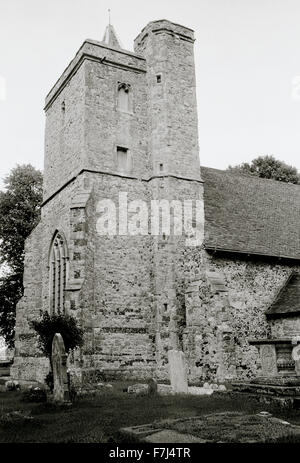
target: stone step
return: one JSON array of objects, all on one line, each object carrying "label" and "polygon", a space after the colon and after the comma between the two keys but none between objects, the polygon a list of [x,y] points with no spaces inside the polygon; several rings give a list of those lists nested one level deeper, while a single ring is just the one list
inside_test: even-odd
[{"label": "stone step", "polygon": [[11,375],[10,374],[10,369],[9,367],[5,368],[7,367],[0,367],[0,377],[7,376]]}]

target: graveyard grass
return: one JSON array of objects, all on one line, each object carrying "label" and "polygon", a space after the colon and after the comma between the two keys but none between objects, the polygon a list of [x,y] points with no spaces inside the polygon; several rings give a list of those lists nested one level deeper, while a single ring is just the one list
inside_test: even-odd
[{"label": "graveyard grass", "polygon": [[21,401],[21,392],[0,392],[0,442],[45,443],[100,443],[113,442],[117,443],[126,442],[119,432],[119,428],[150,423],[162,420],[198,416],[216,412],[231,411],[238,411],[254,413],[264,410],[269,410],[277,417],[288,421],[294,424],[300,425],[299,410],[273,410],[265,406],[255,403],[250,403],[242,399],[234,401],[224,397],[182,395],[172,396],[135,396],[122,391],[129,383],[114,383],[113,389],[105,392],[97,397],[80,399],[70,406],[55,406],[50,403],[29,403]]}]

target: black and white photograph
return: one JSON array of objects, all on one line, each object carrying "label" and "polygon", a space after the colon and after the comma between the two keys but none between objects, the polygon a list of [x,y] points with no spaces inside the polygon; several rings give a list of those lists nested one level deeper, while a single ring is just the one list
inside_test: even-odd
[{"label": "black and white photograph", "polygon": [[277,452],[284,444],[296,449],[300,434],[300,0],[153,0],[149,2],[134,0],[0,0],[0,444],[31,444],[32,453],[41,444],[67,444],[69,448],[94,449],[104,462],[199,461],[204,449],[248,449],[272,447]]}]

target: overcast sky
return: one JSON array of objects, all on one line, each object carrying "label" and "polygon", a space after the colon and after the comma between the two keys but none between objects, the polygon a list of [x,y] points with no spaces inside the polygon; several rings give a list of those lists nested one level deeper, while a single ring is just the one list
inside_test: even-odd
[{"label": "overcast sky", "polygon": [[270,154],[300,169],[300,0],[152,0],[148,2],[136,0],[0,0],[0,151],[1,155],[0,178],[4,177],[16,164],[30,163],[39,168],[43,167],[44,122],[43,106],[45,96],[86,38],[101,40],[108,21],[107,9],[111,9],[111,20],[123,45],[129,50],[133,50],[133,40],[149,21],[164,18],[195,29],[195,52],[199,124],[200,160],[202,165],[220,168],[250,160],[261,154]]}]

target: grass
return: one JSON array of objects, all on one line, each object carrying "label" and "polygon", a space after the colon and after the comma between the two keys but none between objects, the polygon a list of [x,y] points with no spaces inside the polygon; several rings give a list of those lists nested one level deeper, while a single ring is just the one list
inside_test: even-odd
[{"label": "grass", "polygon": [[172,422],[168,421],[162,424],[164,428],[174,430],[180,433],[184,433],[199,437],[213,443],[219,442],[230,443],[269,442],[269,443],[276,442],[282,438],[300,442],[299,435],[294,435],[290,427],[272,418],[261,417],[256,414],[247,414],[239,412],[224,412],[219,414],[215,413],[198,418]]},{"label": "grass", "polygon": [[[115,383],[113,388],[94,398],[83,398],[70,406],[62,406],[58,407],[49,403],[32,403],[22,402],[20,392],[0,392],[0,417],[9,417],[9,419],[0,420],[0,443],[8,442],[37,443],[47,442],[56,443],[92,443],[119,442],[123,441],[118,431],[122,427],[140,425],[162,420],[198,416],[216,412],[237,412],[256,413],[270,408],[243,400],[231,400],[227,398],[209,396],[159,396],[153,397],[132,395],[123,392],[124,383]],[[274,415],[292,423],[300,425],[300,412],[295,411],[277,411]],[[15,420],[13,411],[20,411]],[[28,415],[34,418],[28,420]]]}]

